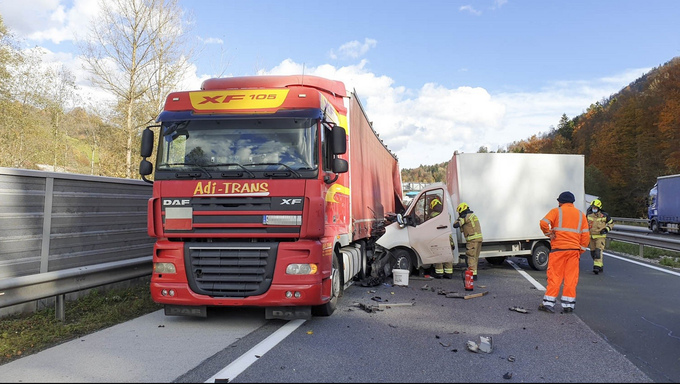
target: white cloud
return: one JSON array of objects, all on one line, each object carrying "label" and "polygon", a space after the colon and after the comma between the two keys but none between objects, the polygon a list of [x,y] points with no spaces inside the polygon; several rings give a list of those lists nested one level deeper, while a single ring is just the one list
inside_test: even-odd
[{"label": "white cloud", "polygon": [[364,55],[369,50],[377,45],[377,41],[373,39],[365,38],[363,43],[355,40],[344,44],[339,47],[337,53],[333,50],[331,50],[330,55],[332,59],[343,58],[356,59]]},{"label": "white cloud", "polygon": [[459,9],[459,11],[467,11],[471,13],[472,14],[480,16],[482,13],[483,12],[475,10],[471,5],[464,5],[466,6],[461,6]]},{"label": "white cloud", "polygon": [[[448,161],[455,150],[462,152],[476,152],[482,145],[493,151],[506,148],[509,144],[549,130],[550,126],[556,126],[563,113],[572,118],[580,114],[591,104],[617,92],[651,68],[635,69],[601,79],[552,83],[538,92],[510,92],[491,94],[481,87],[468,87],[448,88],[439,84],[428,83],[414,91],[395,85],[393,80],[386,76],[378,76],[365,70],[365,60],[357,64],[337,68],[330,65],[304,68],[304,73],[343,81],[349,90],[355,89],[382,140],[399,158],[401,168],[411,168]],[[279,75],[302,74],[303,66],[288,58],[269,71],[260,71],[259,75],[274,74]]]},{"label": "white cloud", "polygon": [[200,38],[199,36],[199,40],[205,44],[223,44],[224,42],[222,39],[218,38]]},{"label": "white cloud", "polygon": [[494,0],[494,4],[491,9],[494,10],[500,8],[505,4],[507,3],[507,0]]},{"label": "white cloud", "polygon": [[30,6],[17,6],[15,2],[7,1],[0,2],[0,13],[6,26],[18,35],[34,41],[41,42],[49,41],[56,44],[66,41],[72,41],[77,35],[87,31],[90,21],[99,10],[99,2],[90,0],[74,0],[72,6],[67,11],[60,0],[32,0]]}]

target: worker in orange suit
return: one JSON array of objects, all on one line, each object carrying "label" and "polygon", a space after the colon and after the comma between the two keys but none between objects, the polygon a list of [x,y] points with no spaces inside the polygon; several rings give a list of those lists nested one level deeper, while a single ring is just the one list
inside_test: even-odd
[{"label": "worker in orange suit", "polygon": [[586,215],[574,206],[575,198],[571,192],[567,191],[561,193],[557,199],[559,207],[551,209],[540,222],[540,227],[543,233],[551,239],[551,251],[549,256],[547,272],[547,287],[543,300],[538,309],[545,312],[554,313],[554,308],[558,294],[563,283],[561,302],[563,313],[572,313],[575,307],[576,291],[579,275],[579,264],[580,256],[588,247],[590,240],[590,231]]}]

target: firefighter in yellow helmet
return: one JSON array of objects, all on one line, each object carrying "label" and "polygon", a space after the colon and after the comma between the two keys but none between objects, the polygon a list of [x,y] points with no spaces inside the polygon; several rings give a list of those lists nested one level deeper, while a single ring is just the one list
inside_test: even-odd
[{"label": "firefighter in yellow helmet", "polygon": [[[449,279],[453,278],[453,262],[446,262],[444,263],[434,263],[435,271],[434,277],[439,279],[443,277]],[[435,197],[430,200],[429,207],[428,220],[437,216],[440,215],[443,210],[443,205],[439,197]]]},{"label": "firefighter in yellow helmet", "polygon": [[459,215],[458,219],[453,225],[454,228],[460,228],[466,241],[466,255],[468,268],[473,271],[473,279],[477,281],[477,270],[479,257],[483,240],[481,227],[478,218],[470,208],[467,203],[461,202],[456,209]]},{"label": "firefighter in yellow helmet", "polygon": [[590,231],[590,252],[593,259],[593,272],[596,274],[603,272],[603,253],[606,241],[606,234],[613,229],[614,224],[612,219],[607,212],[602,211],[602,202],[598,199],[594,199],[587,211],[587,218]]}]

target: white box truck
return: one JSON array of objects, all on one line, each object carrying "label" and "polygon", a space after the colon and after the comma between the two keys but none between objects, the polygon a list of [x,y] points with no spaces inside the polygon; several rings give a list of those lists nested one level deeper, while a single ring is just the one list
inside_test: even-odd
[{"label": "white box truck", "polygon": [[[500,264],[509,256],[525,257],[534,270],[546,270],[550,243],[540,229],[539,222],[551,209],[558,206],[557,198],[562,191],[571,191],[576,198],[575,206],[585,212],[584,155],[504,153],[455,153],[447,166],[447,182],[430,184],[418,194],[403,215],[397,215],[397,221],[385,228],[385,234],[378,240],[374,267],[383,267],[388,274],[389,267],[414,270],[440,262],[451,261],[456,265],[459,261],[459,253],[464,255],[464,239],[459,229],[451,227],[458,217],[455,208],[462,202],[466,202],[479,219],[483,235],[483,242],[480,257],[493,264]],[[444,204],[443,214],[428,219],[429,201],[435,196],[439,197]]]}]

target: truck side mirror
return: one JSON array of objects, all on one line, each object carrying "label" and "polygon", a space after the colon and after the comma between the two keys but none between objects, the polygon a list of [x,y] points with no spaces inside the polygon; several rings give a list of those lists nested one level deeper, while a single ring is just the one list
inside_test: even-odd
[{"label": "truck side mirror", "polygon": [[142,160],[140,163],[139,171],[140,175],[145,176],[149,175],[152,173],[153,167],[151,163],[147,160]]},{"label": "truck side mirror", "polygon": [[332,167],[332,171],[335,173],[344,173],[348,172],[348,163],[346,160],[338,158],[334,158],[333,160]]},{"label": "truck side mirror", "polygon": [[153,152],[154,138],[154,132],[148,127],[142,132],[141,144],[141,148],[140,153],[141,157],[146,158],[151,156]]},{"label": "truck side mirror", "polygon": [[344,127],[338,126],[333,126],[332,131],[332,151],[334,155],[337,155],[346,153],[346,132]]}]

